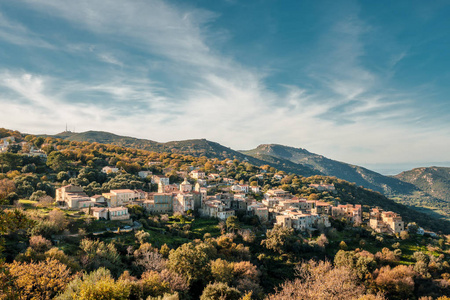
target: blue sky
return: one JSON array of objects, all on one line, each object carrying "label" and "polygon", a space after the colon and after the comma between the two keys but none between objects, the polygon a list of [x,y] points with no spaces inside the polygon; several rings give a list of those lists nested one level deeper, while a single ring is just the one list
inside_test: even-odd
[{"label": "blue sky", "polygon": [[400,163],[420,166],[429,162],[449,161],[450,133],[450,50],[450,1],[212,1],[208,0],[188,1],[54,1],[44,0],[0,1],[0,126],[31,133],[56,133],[64,130],[66,123],[77,131],[100,130],[163,142],[191,138],[206,138],[236,149],[251,149],[262,143],[277,143],[303,148],[338,160],[364,165]]}]

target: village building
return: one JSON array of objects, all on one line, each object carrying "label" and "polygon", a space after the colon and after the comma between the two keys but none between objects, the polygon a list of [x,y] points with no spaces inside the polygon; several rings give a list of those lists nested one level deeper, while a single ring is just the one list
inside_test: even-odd
[{"label": "village building", "polygon": [[[311,212],[312,214],[321,215],[332,215],[332,204],[327,203],[322,201],[315,201],[313,208],[312,207]],[[359,215],[362,216],[362,215],[363,214]],[[360,221],[361,220],[357,221],[360,222]]]},{"label": "village building", "polygon": [[164,185],[168,185],[170,184],[169,179],[168,177],[161,175],[153,175],[151,181],[152,184],[159,184],[161,181]]},{"label": "village building", "polygon": [[145,201],[144,202],[144,208],[150,212],[155,213],[169,213],[173,212],[173,193],[150,193],[149,196],[149,200]]},{"label": "village building", "polygon": [[248,204],[251,203],[248,199],[244,198],[234,198],[230,203],[230,207],[232,210],[239,211],[243,211],[243,212],[247,211]]},{"label": "village building", "polygon": [[332,207],[332,216],[336,218],[345,218],[351,221],[351,222],[358,223],[362,222],[362,207],[363,206],[359,205],[345,204],[347,205],[339,205],[335,207]]},{"label": "village building", "polygon": [[322,184],[309,184],[309,187],[313,188],[320,192],[323,191],[330,191],[334,192],[335,191],[335,187],[334,184],[326,184],[320,183]]},{"label": "village building", "polygon": [[56,195],[55,200],[59,203],[73,209],[78,209],[79,207],[79,202],[86,201],[91,201],[90,197],[84,192],[82,187],[70,184],[65,186],[64,186],[56,190]]},{"label": "village building", "polygon": [[[308,207],[308,203],[307,203],[306,199],[302,199],[294,198],[288,199],[278,198],[278,203],[274,205],[275,209],[278,211],[283,211],[289,208],[295,208],[303,211],[307,211]],[[262,201],[269,203],[270,202],[269,198]]]},{"label": "village building", "polygon": [[311,214],[304,213],[295,209],[288,209],[281,214],[276,216],[276,225],[279,225],[295,229],[296,230],[303,231],[307,230],[314,231],[319,226],[329,227],[332,225],[329,221],[328,216],[325,215]]},{"label": "village building", "polygon": [[106,173],[104,174],[116,173],[120,170],[119,169],[115,167],[106,166],[102,168],[101,172]]},{"label": "village building", "polygon": [[262,200],[262,204],[267,207],[274,207],[280,203],[280,201],[282,201],[285,199],[281,198],[267,198]]},{"label": "village building", "polygon": [[205,172],[197,170],[194,170],[189,173],[190,177],[194,178],[195,179],[201,179],[205,178]]},{"label": "village building", "polygon": [[95,206],[95,202],[94,202],[89,199],[90,200],[84,200],[78,201],[78,208],[81,209],[86,208],[93,207]]},{"label": "village building", "polygon": [[273,177],[274,179],[279,180],[283,179],[284,177],[284,176],[279,174],[275,174]]},{"label": "village building", "polygon": [[143,171],[139,171],[138,174],[139,177],[144,179],[147,178],[147,177],[152,175],[152,172],[150,171],[145,170]]},{"label": "village building", "polygon": [[212,173],[210,174],[206,177],[210,180],[215,180],[220,179],[220,175],[216,173]]},{"label": "village building", "polygon": [[32,146],[28,153],[25,153],[24,155],[32,157],[39,157],[43,159],[45,159],[47,158],[47,154],[42,150],[40,149],[36,149],[33,147]]},{"label": "village building", "polygon": [[203,179],[199,179],[198,178],[197,183],[202,186],[206,186],[207,184],[207,180]]},{"label": "village building", "polygon": [[91,208],[92,215],[98,220],[102,219],[107,220],[108,218],[108,208],[98,207],[93,207],[95,208]]},{"label": "village building", "polygon": [[173,211],[176,212],[184,213],[189,210],[193,210],[197,207],[195,207],[195,202],[194,195],[190,193],[179,193],[173,199]]},{"label": "village building", "polygon": [[270,189],[264,194],[264,198],[266,198],[267,199],[276,197],[277,198],[290,198],[293,196],[287,191],[285,191],[281,189]]},{"label": "village building", "polygon": [[192,191],[192,186],[187,180],[187,178],[185,178],[183,182],[180,184],[179,189],[181,193],[188,193]]},{"label": "village building", "polygon": [[1,153],[6,152],[8,151],[9,145],[15,142],[15,137],[11,136],[9,137],[7,137],[0,139],[0,151]]},{"label": "village building", "polygon": [[207,200],[203,205],[201,211],[200,209],[200,213],[202,216],[206,216],[220,219],[221,220],[225,220],[230,216],[234,216],[235,214],[235,210],[227,208],[225,204],[222,201],[218,200]]},{"label": "village building", "polygon": [[258,186],[252,186],[251,188],[252,192],[256,194],[260,193],[260,187]]},{"label": "village building", "polygon": [[261,223],[264,223],[269,221],[269,211],[267,207],[257,207],[252,209],[254,215],[258,217]]},{"label": "village building", "polygon": [[128,208],[123,206],[120,206],[116,207],[108,208],[110,221],[111,219],[112,221],[116,220],[129,220],[130,218],[130,216],[128,212]]},{"label": "village building", "polygon": [[170,184],[166,185],[161,182],[159,182],[158,187],[158,193],[174,193],[179,191],[179,186],[176,184]]},{"label": "village building", "polygon": [[148,199],[147,198],[147,192],[144,191],[140,189],[135,189],[134,192],[135,195],[135,199],[140,200]]},{"label": "village building", "polygon": [[369,224],[371,228],[380,233],[387,233],[396,234],[400,232],[405,230],[404,222],[402,220],[401,216],[393,212],[389,211],[386,212],[382,210],[377,208],[373,208],[370,212],[370,217]]},{"label": "village building", "polygon": [[269,212],[268,208],[263,205],[262,203],[254,201],[254,202],[251,203],[247,205],[247,212],[249,215],[253,215],[258,217],[260,221],[264,223],[269,221]]},{"label": "village building", "polygon": [[227,185],[231,185],[235,183],[236,181],[235,179],[229,178],[223,178],[223,182],[229,184]]},{"label": "village building", "polygon": [[93,195],[95,196],[91,196],[90,199],[93,203],[95,203],[96,207],[98,205],[103,205],[103,206],[107,205],[107,202],[105,197],[101,195]]},{"label": "village building", "polygon": [[249,186],[247,185],[232,185],[231,188],[231,190],[235,192],[239,192],[248,193],[249,189]]},{"label": "village building", "polygon": [[102,195],[106,198],[108,203],[110,207],[115,207],[125,205],[135,200],[136,199],[136,195],[134,191],[129,189],[121,189],[119,190],[112,190],[111,189],[109,193],[103,193]]},{"label": "village building", "polygon": [[254,176],[259,180],[263,180],[264,178],[264,174],[258,174]]}]

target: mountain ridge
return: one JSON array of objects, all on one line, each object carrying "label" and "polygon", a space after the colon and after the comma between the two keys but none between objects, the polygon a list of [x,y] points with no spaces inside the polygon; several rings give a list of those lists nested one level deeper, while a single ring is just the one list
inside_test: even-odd
[{"label": "mountain ridge", "polygon": [[151,151],[176,153],[183,154],[189,154],[195,156],[204,156],[209,158],[228,159],[235,159],[247,161],[258,166],[265,165],[270,165],[282,171],[298,174],[305,176],[318,175],[322,175],[306,166],[296,164],[280,158],[272,159],[266,156],[265,160],[247,155],[215,142],[203,138],[199,139],[192,139],[177,141],[171,141],[163,143],[151,140],[122,136],[103,131],[91,131],[93,130],[79,133],[65,131],[54,135],[40,135],[38,136],[60,138],[67,140],[82,142],[82,141],[103,143],[134,148]]},{"label": "mountain ridge", "polygon": [[399,179],[386,176],[380,174],[363,167],[334,160],[328,158],[322,155],[316,154],[302,148],[298,148],[277,144],[261,144],[257,148],[241,152],[250,156],[259,156],[264,154],[289,160],[295,163],[307,166],[319,172],[323,175],[330,176],[334,176],[345,180],[388,195],[397,194],[411,193],[416,190],[415,186]]},{"label": "mountain ridge", "polygon": [[418,192],[405,196],[401,199],[403,203],[415,203],[420,204],[425,202],[428,206],[433,207],[438,211],[450,218],[450,167],[442,167],[432,166],[430,167],[422,167],[402,172],[394,176],[394,177],[403,181],[414,185],[418,188]]}]

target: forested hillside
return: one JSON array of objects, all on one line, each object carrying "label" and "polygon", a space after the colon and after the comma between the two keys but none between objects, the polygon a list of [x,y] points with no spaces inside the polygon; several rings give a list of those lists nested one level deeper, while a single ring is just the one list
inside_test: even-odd
[{"label": "forested hillside", "polygon": [[[5,299],[196,299],[324,299],[346,298],[351,299],[417,299],[423,296],[436,298],[450,293],[449,274],[450,270],[449,239],[442,234],[450,234],[449,222],[434,219],[389,199],[381,194],[335,177],[316,175],[307,177],[279,170],[269,165],[257,166],[246,160],[187,155],[176,153],[150,151],[107,144],[72,141],[50,137],[24,136],[17,132],[0,130],[2,137],[14,136],[17,141],[23,141],[21,148],[13,144],[0,155],[2,170],[0,177],[0,229],[3,260],[0,267],[0,296]],[[137,175],[141,169],[168,176],[171,183],[180,183],[186,177],[195,182],[189,175],[189,170],[196,170],[245,185],[260,186],[261,192],[247,194],[253,201],[260,202],[264,191],[282,189],[296,197],[333,204],[362,204],[364,223],[356,223],[347,218],[330,217],[330,226],[303,231],[271,224],[245,212],[221,221],[216,218],[200,217],[196,211],[171,214],[150,213],[138,205],[126,205],[132,219],[126,221],[98,220],[91,215],[91,209],[73,210],[58,206],[54,201],[55,189],[69,184],[79,186],[90,196],[106,193],[113,189],[141,189],[147,193],[156,189],[149,176],[144,178]],[[398,213],[406,223],[413,222],[409,228],[396,235],[376,232],[367,223],[369,208],[378,207]],[[222,180],[208,179],[207,195],[231,193],[229,184]],[[437,234],[419,235],[417,225],[432,230]],[[331,184],[336,190],[321,190],[310,184]],[[104,166],[118,167],[118,172],[107,174],[101,171]],[[32,157],[29,153],[45,153],[47,157]]]}]

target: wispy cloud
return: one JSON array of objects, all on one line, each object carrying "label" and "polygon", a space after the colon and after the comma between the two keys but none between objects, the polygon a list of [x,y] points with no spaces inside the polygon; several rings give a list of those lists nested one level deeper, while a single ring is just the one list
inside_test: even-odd
[{"label": "wispy cloud", "polygon": [[[69,60],[73,64],[65,67],[56,64],[48,71],[0,68],[0,101],[2,108],[12,113],[3,116],[3,121],[16,129],[32,132],[53,132],[64,123],[74,124],[78,130],[103,130],[160,141],[204,137],[238,149],[253,147],[260,143],[279,143],[302,147],[336,158],[354,163],[411,159],[422,151],[414,143],[418,138],[428,142],[427,150],[437,144],[436,138],[427,135],[417,127],[406,123],[406,119],[422,118],[424,114],[409,105],[416,95],[385,88],[385,81],[381,74],[364,65],[365,36],[374,29],[359,17],[358,9],[351,9],[344,18],[337,18],[324,30],[310,64],[302,70],[317,89],[302,83],[287,85],[280,81],[277,90],[269,89],[266,80],[271,71],[265,67],[249,67],[217,46],[216,41],[224,42],[231,35],[224,29],[212,31],[211,26],[220,16],[216,13],[192,7],[158,0],[146,1],[66,1],[35,0],[26,2],[28,9],[54,16],[77,33],[67,37],[67,43],[55,45],[23,25],[0,16],[0,34],[12,29],[27,43],[35,45],[48,45],[51,53],[62,61]],[[406,54],[399,53],[392,61],[389,68],[393,68]],[[408,149],[415,150],[410,156],[401,153]],[[10,39],[9,43],[20,44],[20,40]],[[442,129],[441,136],[449,135]]]},{"label": "wispy cloud", "polygon": [[30,46],[48,48],[52,48],[54,47],[36,34],[30,31],[25,27],[23,25],[8,18],[0,11],[0,40],[4,40],[10,43],[23,46]]}]

